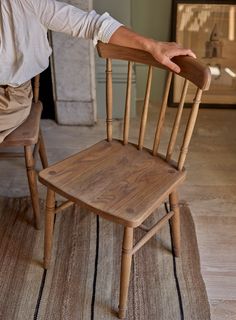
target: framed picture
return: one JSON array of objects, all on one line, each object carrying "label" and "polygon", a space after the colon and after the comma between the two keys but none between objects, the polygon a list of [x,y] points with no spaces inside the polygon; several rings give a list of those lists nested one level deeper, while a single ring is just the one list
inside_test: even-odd
[{"label": "framed picture", "polygon": [[[203,101],[203,106],[220,107],[236,107],[236,1],[185,1],[173,0],[173,19],[172,32],[173,40],[187,48],[191,48],[202,62],[208,65],[211,71],[212,77],[212,81],[210,89],[204,96]],[[180,88],[183,83],[180,77],[175,76],[175,79],[172,92],[172,101],[175,105],[180,99]],[[187,102],[192,102],[193,97],[191,87],[191,85],[189,91],[187,98]]]}]

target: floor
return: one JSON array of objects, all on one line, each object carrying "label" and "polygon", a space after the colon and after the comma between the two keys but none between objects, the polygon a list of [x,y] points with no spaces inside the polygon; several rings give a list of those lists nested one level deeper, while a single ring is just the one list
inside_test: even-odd
[{"label": "floor", "polygon": [[[201,109],[198,119],[186,165],[188,172],[187,180],[180,193],[180,198],[188,202],[195,221],[200,253],[202,272],[211,306],[212,320],[236,320],[236,196],[236,110]],[[64,158],[69,155],[85,148],[104,137],[104,120],[99,120],[96,126],[88,127],[59,126],[51,120],[42,120],[42,127],[46,143],[49,160],[50,164]],[[0,160],[0,166],[1,178],[0,195],[12,197],[24,196],[28,194],[27,184],[22,159]],[[157,110],[152,106],[149,118],[149,127],[147,128],[146,141],[147,146],[151,147],[151,140],[153,136]],[[163,133],[165,142],[170,131],[170,124],[175,112],[175,108],[169,108],[166,121],[166,128]],[[134,119],[131,124],[131,140],[137,132],[138,120]],[[122,125],[120,121],[114,121],[114,133],[119,135],[122,131]],[[45,197],[45,187],[40,186],[41,197]]]}]

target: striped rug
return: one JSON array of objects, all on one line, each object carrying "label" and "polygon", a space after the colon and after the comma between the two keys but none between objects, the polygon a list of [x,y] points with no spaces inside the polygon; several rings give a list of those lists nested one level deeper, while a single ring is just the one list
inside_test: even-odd
[{"label": "striped rug", "polygon": [[[29,199],[25,198],[17,199],[0,198],[0,319],[19,320],[34,319],[49,320],[109,320],[116,319],[118,301],[120,258],[122,235],[122,228],[104,220],[78,207],[69,208],[57,216],[55,227],[53,254],[51,267],[46,273],[42,268],[43,240],[43,230],[35,232],[31,222],[32,211]],[[169,226],[164,227],[158,235],[152,239],[134,255],[129,295],[127,320],[210,320],[209,306],[205,288],[200,271],[199,257],[195,231],[190,211],[186,204],[181,204],[182,252],[181,258],[173,258]],[[161,211],[148,221],[152,225],[157,218],[163,215],[165,211]],[[136,241],[143,235],[143,231],[138,230],[135,237]],[[43,210],[44,205],[43,200],[41,204]]]}]

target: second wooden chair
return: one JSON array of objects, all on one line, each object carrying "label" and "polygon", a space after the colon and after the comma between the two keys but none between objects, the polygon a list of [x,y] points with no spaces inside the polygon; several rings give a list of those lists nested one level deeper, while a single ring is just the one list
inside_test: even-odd
[{"label": "second wooden chair", "polygon": [[21,157],[25,157],[25,162],[26,168],[29,187],[30,191],[33,210],[34,216],[34,224],[36,229],[40,229],[40,211],[38,190],[37,183],[37,174],[35,168],[36,157],[38,152],[39,153],[43,168],[47,168],[48,164],[44,142],[42,134],[40,127],[40,122],[42,110],[42,104],[39,100],[39,94],[40,76],[38,75],[34,78],[33,87],[33,100],[30,113],[27,119],[17,128],[13,132],[8,135],[0,145],[0,150],[5,149],[5,151],[7,147],[24,147],[24,153],[14,152],[6,152],[0,151],[0,158]]}]

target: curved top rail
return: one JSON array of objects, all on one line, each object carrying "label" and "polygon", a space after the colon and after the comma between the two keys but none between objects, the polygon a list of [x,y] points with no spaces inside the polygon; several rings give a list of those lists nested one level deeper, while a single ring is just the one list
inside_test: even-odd
[{"label": "curved top rail", "polygon": [[[151,65],[155,67],[161,68],[169,71],[169,69],[163,65],[158,62],[151,54],[147,52],[142,50],[125,47],[112,44],[106,44],[99,41],[97,45],[98,55],[103,58],[107,58],[125,60]],[[178,75],[187,79],[193,83],[199,88],[204,91],[209,90],[211,80],[211,76],[210,69],[205,65],[198,60],[188,56],[179,56],[173,58],[172,61],[176,63],[180,67],[181,71]]]}]

